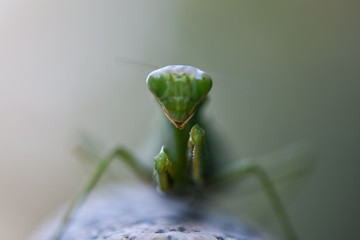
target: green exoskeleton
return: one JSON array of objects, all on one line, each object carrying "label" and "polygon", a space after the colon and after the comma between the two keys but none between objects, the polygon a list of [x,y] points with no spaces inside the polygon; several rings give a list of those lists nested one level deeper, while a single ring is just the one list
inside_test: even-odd
[{"label": "green exoskeleton", "polygon": [[211,148],[208,144],[205,127],[201,121],[200,109],[205,101],[212,86],[212,79],[208,74],[196,68],[190,66],[172,65],[151,72],[147,78],[147,86],[159,103],[168,119],[167,129],[167,137],[164,141],[163,146],[159,146],[160,152],[154,157],[154,169],[149,169],[124,148],[116,149],[100,161],[87,186],[70,207],[63,221],[63,225],[56,239],[60,240],[66,226],[70,223],[75,210],[85,199],[113,159],[121,159],[139,175],[145,181],[150,182],[155,181],[160,192],[175,194],[193,194],[202,191],[212,184],[222,182],[228,179],[240,178],[253,175],[258,179],[274,208],[286,238],[290,240],[297,239],[283,205],[272,183],[266,173],[261,167],[250,161],[245,162],[239,167],[221,168],[222,164],[216,164],[222,159],[214,159],[211,153]]},{"label": "green exoskeleton", "polygon": [[212,86],[212,81],[211,77],[201,70],[187,66],[170,66],[151,72],[147,79],[148,88],[158,101],[167,117],[171,122],[168,126],[168,138],[164,144],[159,154],[155,157],[154,162],[156,180],[161,191],[165,192],[169,191],[182,192],[190,188],[196,187],[200,188],[206,181],[209,174],[207,170],[211,168],[211,163],[205,156],[205,131],[201,128],[198,109],[205,100],[208,93]]}]

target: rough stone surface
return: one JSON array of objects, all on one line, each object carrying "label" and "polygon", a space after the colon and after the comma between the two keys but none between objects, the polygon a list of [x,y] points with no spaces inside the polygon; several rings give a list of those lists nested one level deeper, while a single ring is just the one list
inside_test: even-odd
[{"label": "rough stone surface", "polygon": [[[208,212],[196,210],[193,204],[188,200],[170,199],[159,194],[153,189],[145,186],[125,187],[113,187],[98,191],[90,197],[77,213],[67,230],[62,239],[67,240],[136,240],[140,239],[151,240],[229,240],[237,239],[242,240],[259,240],[270,239],[266,235],[238,221],[210,214]],[[46,227],[31,239],[42,240],[49,240],[53,231]]]}]

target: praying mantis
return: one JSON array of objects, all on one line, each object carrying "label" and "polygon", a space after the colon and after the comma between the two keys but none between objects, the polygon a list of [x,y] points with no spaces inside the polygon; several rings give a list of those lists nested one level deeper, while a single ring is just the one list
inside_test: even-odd
[{"label": "praying mantis", "polygon": [[88,183],[84,189],[72,203],[65,215],[60,230],[55,239],[59,240],[76,211],[92,190],[111,162],[115,159],[123,160],[145,183],[155,181],[158,191],[166,194],[177,195],[190,195],[195,196],[214,184],[225,182],[229,179],[238,179],[249,176],[255,176],[259,181],[275,211],[279,222],[282,227],[286,239],[291,240],[297,239],[284,206],[272,182],[263,168],[252,161],[246,161],[239,166],[222,167],[221,159],[215,159],[212,154],[213,150],[206,135],[205,125],[201,118],[201,109],[207,100],[207,96],[212,86],[212,78],[205,72],[195,67],[180,65],[171,65],[151,72],[146,79],[147,87],[157,100],[168,120],[164,127],[168,134],[159,152],[154,158],[154,168],[150,169],[146,166],[124,147],[117,148],[106,156],[99,162]]}]

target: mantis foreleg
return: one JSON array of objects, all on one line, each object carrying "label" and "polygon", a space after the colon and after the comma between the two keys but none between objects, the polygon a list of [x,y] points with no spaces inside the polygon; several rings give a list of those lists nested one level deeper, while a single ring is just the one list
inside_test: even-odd
[{"label": "mantis foreleg", "polygon": [[164,147],[162,147],[160,153],[155,156],[154,161],[154,174],[159,187],[162,192],[166,192],[170,187],[172,180],[172,165],[168,158],[168,156],[165,151]]},{"label": "mantis foreleg", "polygon": [[204,149],[203,144],[204,146],[205,131],[197,124],[195,124],[191,129],[189,135],[188,147],[189,155],[189,162],[191,174],[192,181],[197,185],[200,186],[203,184],[204,156]]},{"label": "mantis foreleg", "polygon": [[155,156],[154,161],[154,174],[159,188],[162,192],[166,192],[176,181],[185,182],[189,182],[193,183],[197,187],[201,187],[203,184],[204,178],[203,180],[204,156],[204,146],[205,131],[196,123],[191,129],[189,133],[189,139],[187,143],[187,147],[188,155],[181,160],[186,162],[186,169],[183,169],[188,171],[188,174],[181,175],[185,179],[179,179],[174,170],[174,167],[166,152],[165,147],[162,147],[160,152]]}]

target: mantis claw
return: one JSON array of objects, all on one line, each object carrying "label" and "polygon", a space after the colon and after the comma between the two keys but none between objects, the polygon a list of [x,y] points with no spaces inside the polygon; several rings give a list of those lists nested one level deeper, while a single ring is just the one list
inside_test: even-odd
[{"label": "mantis claw", "polygon": [[154,173],[155,179],[158,185],[158,188],[163,192],[167,192],[167,191],[170,187],[171,183],[171,179],[169,173],[169,171],[171,167],[171,163],[168,158],[167,154],[165,152],[164,147],[162,147],[159,153],[155,156],[154,161]]},{"label": "mantis claw", "polygon": [[191,171],[191,177],[195,184],[198,185],[202,185],[203,181],[203,175],[202,171],[204,163],[204,152],[203,147],[205,136],[205,131],[197,124],[195,124],[191,129],[189,135],[188,147],[189,153],[189,163]]}]

